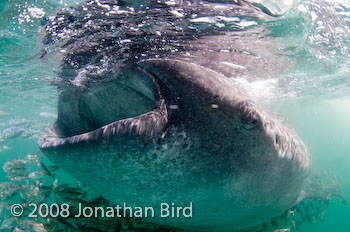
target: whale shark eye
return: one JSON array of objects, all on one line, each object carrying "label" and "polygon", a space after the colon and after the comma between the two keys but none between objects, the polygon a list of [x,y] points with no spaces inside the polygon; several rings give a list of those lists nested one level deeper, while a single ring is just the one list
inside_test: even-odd
[{"label": "whale shark eye", "polygon": [[256,111],[256,106],[253,102],[249,101],[243,101],[239,103],[239,114],[241,123],[241,127],[246,130],[251,130],[257,127],[259,123],[260,118],[258,113]]},{"label": "whale shark eye", "polygon": [[250,130],[256,128],[258,125],[258,120],[254,118],[250,118],[252,119],[240,119],[242,120],[241,124],[242,128],[246,130]]}]

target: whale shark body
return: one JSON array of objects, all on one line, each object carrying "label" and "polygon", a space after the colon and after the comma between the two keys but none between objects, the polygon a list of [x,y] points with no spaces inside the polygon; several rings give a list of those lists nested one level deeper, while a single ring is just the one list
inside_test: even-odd
[{"label": "whale shark body", "polygon": [[[285,57],[272,54],[275,48],[266,36],[266,29],[240,28],[240,24],[250,17],[257,22],[272,17],[250,4],[242,1],[230,3],[222,2],[152,2],[144,7],[134,8],[118,6],[115,1],[92,1],[77,7],[73,13],[61,12],[47,24],[45,40],[47,55],[54,52],[60,59],[60,77],[57,121],[43,135],[39,141],[40,150],[52,161],[110,201],[134,207],[152,207],[159,213],[161,203],[173,203],[182,207],[193,205],[193,217],[151,217],[144,220],[156,223],[189,230],[210,231],[230,231],[250,228],[279,215],[306,197],[303,186],[311,165],[311,160],[307,148],[294,130],[283,116],[265,110],[254,101],[240,84],[234,81],[237,75],[251,80],[264,78],[266,73],[274,75],[285,67]],[[217,25],[223,20],[226,26]]]}]

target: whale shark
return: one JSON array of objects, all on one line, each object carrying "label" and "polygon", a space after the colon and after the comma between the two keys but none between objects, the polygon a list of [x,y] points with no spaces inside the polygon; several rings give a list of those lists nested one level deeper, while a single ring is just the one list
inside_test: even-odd
[{"label": "whale shark", "polygon": [[201,231],[224,231],[243,230],[263,223],[279,215],[309,196],[305,189],[305,184],[311,165],[311,159],[307,148],[285,117],[267,110],[257,103],[235,78],[244,77],[249,81],[258,80],[277,75],[293,62],[283,55],[266,28],[256,27],[259,23],[272,17],[262,9],[244,1],[151,1],[146,4],[130,7],[124,2],[95,0],[79,5],[72,11],[61,11],[48,22],[43,40],[45,47],[42,56],[57,60],[59,67],[59,79],[54,83],[59,90],[57,119],[43,134],[39,141],[40,150],[53,162],[111,202],[136,207],[152,207],[159,213],[163,202],[184,208],[193,205],[193,216],[189,217],[148,217],[143,220],[182,229]]}]

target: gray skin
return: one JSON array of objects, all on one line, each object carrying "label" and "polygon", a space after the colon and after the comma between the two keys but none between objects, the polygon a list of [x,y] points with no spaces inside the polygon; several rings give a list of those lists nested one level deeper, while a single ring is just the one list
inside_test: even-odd
[{"label": "gray skin", "polygon": [[[121,205],[125,202],[130,207],[154,207],[157,216],[143,220],[184,229],[204,231],[227,231],[245,229],[262,223],[282,213],[304,198],[303,184],[308,174],[311,162],[307,148],[285,118],[274,113],[266,111],[253,102],[247,93],[236,83],[228,78],[227,73],[236,73],[221,67],[223,60],[233,63],[232,59],[240,60],[239,54],[226,56],[219,54],[208,56],[197,56],[189,61],[180,54],[164,57],[139,59],[132,62],[121,62],[114,66],[112,75],[106,75],[102,78],[83,78],[79,75],[74,76],[70,83],[61,86],[58,107],[58,119],[44,134],[39,141],[40,148],[46,156],[73,176],[85,183],[108,200]],[[177,206],[186,207],[193,202],[193,218],[159,218],[160,203],[173,203]],[[210,42],[228,35],[210,38]],[[202,38],[200,44],[205,44],[208,38]]]}]

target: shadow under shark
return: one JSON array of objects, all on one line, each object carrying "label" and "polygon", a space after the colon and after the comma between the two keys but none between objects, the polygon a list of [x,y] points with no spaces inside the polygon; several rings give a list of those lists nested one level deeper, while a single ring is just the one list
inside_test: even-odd
[{"label": "shadow under shark", "polygon": [[131,207],[153,207],[157,213],[162,202],[184,207],[193,202],[193,218],[167,218],[153,217],[144,220],[188,230],[213,231],[228,231],[245,229],[262,223],[280,214],[308,196],[302,188],[308,174],[311,162],[307,148],[285,118],[274,113],[266,111],[256,104],[240,85],[229,77],[247,76],[251,79],[264,78],[264,72],[273,75],[278,67],[283,66],[285,58],[273,54],[273,42],[266,38],[266,30],[259,28],[247,29],[231,27],[203,27],[202,23],[193,19],[195,15],[213,17],[237,17],[239,23],[248,16],[258,22],[271,17],[252,5],[242,1],[235,3],[206,3],[191,1],[191,5],[179,3],[151,2],[149,6],[138,9],[120,8],[115,1],[92,1],[77,7],[73,13],[61,12],[47,24],[44,43],[48,45],[45,56],[49,55],[52,44],[59,48],[61,81],[57,84],[60,93],[58,103],[58,119],[39,139],[39,147],[46,156],[73,176],[85,183],[108,200],[122,205],[124,201]]}]

